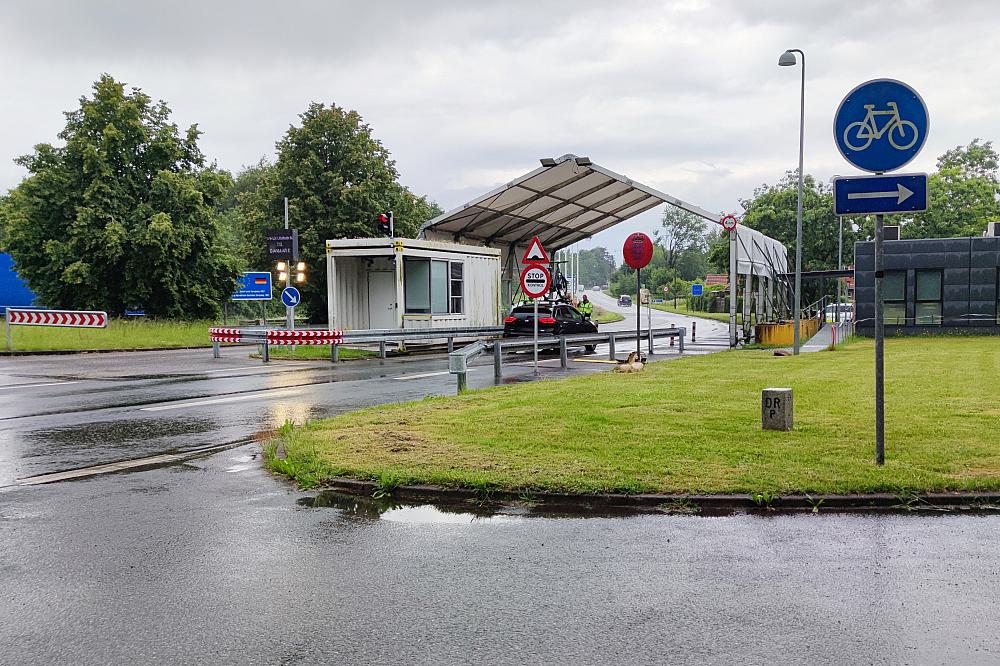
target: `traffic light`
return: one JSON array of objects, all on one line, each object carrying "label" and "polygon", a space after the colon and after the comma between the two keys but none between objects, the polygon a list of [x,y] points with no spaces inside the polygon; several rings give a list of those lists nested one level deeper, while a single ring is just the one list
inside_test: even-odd
[{"label": "traffic light", "polygon": [[306,266],[305,262],[299,261],[296,265],[296,275],[295,279],[296,283],[304,283],[306,280]]},{"label": "traffic light", "polygon": [[376,220],[377,218],[378,231],[383,235],[393,237],[393,215],[392,211],[386,211],[378,214]]},{"label": "traffic light", "polygon": [[276,265],[276,269],[278,272],[278,281],[283,282],[287,279],[288,275],[288,265],[283,261],[279,261]]}]

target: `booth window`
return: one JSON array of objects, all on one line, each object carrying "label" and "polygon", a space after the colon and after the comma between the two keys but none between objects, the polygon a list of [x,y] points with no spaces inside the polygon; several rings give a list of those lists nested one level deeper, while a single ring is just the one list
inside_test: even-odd
[{"label": "booth window", "polygon": [[463,265],[459,262],[425,259],[408,259],[404,259],[404,282],[405,312],[413,314],[438,314],[461,313],[463,302]]},{"label": "booth window", "polygon": [[916,270],[916,307],[915,316],[917,325],[940,325],[942,321],[942,283],[943,271],[938,269],[932,270]]},{"label": "booth window", "polygon": [[885,325],[906,325],[906,271],[886,271],[883,279],[884,321]]}]

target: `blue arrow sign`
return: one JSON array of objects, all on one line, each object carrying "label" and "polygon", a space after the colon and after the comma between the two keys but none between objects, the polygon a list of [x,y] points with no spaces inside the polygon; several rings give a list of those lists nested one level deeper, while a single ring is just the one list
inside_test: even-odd
[{"label": "blue arrow sign", "polygon": [[834,210],[836,215],[844,215],[917,212],[927,210],[927,174],[892,174],[879,176],[840,177],[834,178]]},{"label": "blue arrow sign", "polygon": [[929,119],[926,106],[917,92],[902,82],[891,79],[876,79],[859,85],[846,96],[838,108],[834,122],[834,133],[836,145],[846,160],[863,171],[882,172],[898,169],[913,159],[923,146],[929,129]]},{"label": "blue arrow sign", "polygon": [[298,305],[300,301],[300,294],[297,288],[293,287],[286,287],[281,294],[282,303],[287,307],[294,307]]},{"label": "blue arrow sign", "polygon": [[233,301],[271,300],[272,296],[271,279],[271,272],[245,272],[243,275],[237,278],[237,289],[231,297]]}]

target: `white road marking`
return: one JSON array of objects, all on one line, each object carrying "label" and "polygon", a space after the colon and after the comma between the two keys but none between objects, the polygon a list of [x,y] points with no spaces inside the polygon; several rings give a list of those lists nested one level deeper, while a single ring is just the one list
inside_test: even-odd
[{"label": "white road marking", "polygon": [[296,394],[301,392],[301,388],[293,388],[295,389],[273,390],[266,390],[250,392],[231,396],[157,406],[140,408],[141,411],[162,411],[234,402],[238,402],[266,395],[268,397],[276,397],[291,394]]},{"label": "white road marking", "polygon": [[73,381],[69,381],[51,382],[43,383],[23,384],[0,386],[0,390],[31,388],[53,386],[79,383],[78,379]]},{"label": "white road marking", "polygon": [[419,374],[405,375],[395,377],[395,379],[400,380],[412,380],[445,375],[450,374],[450,371],[439,371],[437,372],[431,372]]},{"label": "white road marking", "polygon": [[259,366],[246,366],[235,368],[222,368],[202,371],[205,373],[234,372],[254,371],[259,373],[264,372],[280,371],[287,368],[296,368],[311,365],[304,363],[298,363],[296,364],[284,364],[280,366],[263,367]]}]

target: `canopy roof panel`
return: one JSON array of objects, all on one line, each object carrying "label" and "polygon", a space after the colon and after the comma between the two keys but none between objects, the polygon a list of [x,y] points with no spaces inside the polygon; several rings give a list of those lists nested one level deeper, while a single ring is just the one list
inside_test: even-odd
[{"label": "canopy roof panel", "polygon": [[665,203],[679,207],[715,223],[719,223],[719,216],[594,164],[587,158],[568,154],[559,158],[542,160],[543,166],[462,206],[447,212],[425,223],[420,231],[422,237],[449,238],[456,242],[479,242],[489,246],[523,246],[536,234],[548,251],[555,251],[596,234],[645,211]]}]

